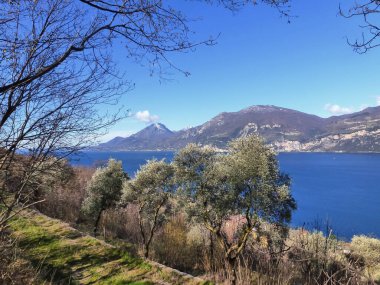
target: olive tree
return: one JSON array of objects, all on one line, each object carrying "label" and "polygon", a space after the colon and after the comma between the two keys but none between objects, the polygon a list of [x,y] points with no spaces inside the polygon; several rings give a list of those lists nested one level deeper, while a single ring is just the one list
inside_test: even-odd
[{"label": "olive tree", "polygon": [[140,232],[143,244],[145,258],[149,258],[149,251],[151,243],[158,227],[166,221],[167,217],[171,210],[171,196],[174,190],[173,181],[174,170],[172,165],[168,164],[163,160],[159,161],[155,160],[150,160],[145,165],[141,166],[134,179],[124,183],[123,190],[122,202],[124,205],[131,203],[138,207],[138,216]]},{"label": "olive tree", "polygon": [[82,204],[82,212],[94,219],[94,227],[93,232],[95,237],[96,236],[100,219],[103,212],[111,207],[115,206],[120,199],[122,192],[122,186],[127,177],[123,170],[121,161],[117,161],[113,159],[110,159],[105,167],[98,168],[87,185],[86,190],[86,197]]},{"label": "olive tree", "polygon": [[[177,180],[188,199],[188,207],[193,218],[203,224],[216,238],[223,251],[232,284],[236,284],[236,275],[235,268],[237,260],[242,253],[253,231],[259,234],[263,223],[271,223],[283,232],[290,220],[292,211],[295,207],[295,202],[291,195],[289,187],[290,182],[288,177],[280,173],[275,154],[258,136],[249,136],[234,140],[229,145],[228,154],[219,154],[215,151],[198,146],[190,145],[178,153],[174,160],[177,172]],[[231,224],[236,230],[231,234]]]}]

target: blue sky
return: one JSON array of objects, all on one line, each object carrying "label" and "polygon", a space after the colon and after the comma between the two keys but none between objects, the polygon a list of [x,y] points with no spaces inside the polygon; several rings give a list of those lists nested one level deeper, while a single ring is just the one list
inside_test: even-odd
[{"label": "blue sky", "polygon": [[[133,90],[123,95],[120,104],[131,111],[133,115],[115,125],[103,139],[104,141],[116,136],[126,136],[143,128],[152,121],[159,121],[174,130],[201,124],[223,111],[237,111],[252,105],[267,104],[290,108],[325,117],[336,114],[358,111],[367,106],[375,106],[380,104],[380,82],[378,78],[380,62],[380,48],[363,55],[356,54],[346,42],[347,37],[353,40],[361,35],[361,31],[358,27],[359,22],[354,19],[349,20],[338,16],[339,1],[331,0],[310,1],[293,0],[291,13],[296,16],[290,24],[273,9],[263,6],[248,7],[235,14],[220,7],[214,7],[194,1],[176,2],[190,17],[203,19],[192,23],[191,28],[197,32],[196,39],[206,39],[211,35],[220,35],[217,46],[204,46],[191,53],[173,54],[169,57],[176,65],[192,74],[188,78],[172,69],[169,81],[162,81],[158,76],[151,76],[148,68],[135,64],[124,58],[122,47],[117,47],[114,55],[119,63],[119,67],[136,86]],[[352,0],[344,0],[345,5]]]}]

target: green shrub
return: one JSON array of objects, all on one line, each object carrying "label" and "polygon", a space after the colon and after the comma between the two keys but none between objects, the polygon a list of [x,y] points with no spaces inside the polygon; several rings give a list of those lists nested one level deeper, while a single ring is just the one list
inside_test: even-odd
[{"label": "green shrub", "polygon": [[94,235],[96,235],[100,219],[103,211],[115,206],[122,194],[122,186],[124,181],[127,177],[122,168],[122,163],[113,159],[110,159],[106,167],[98,168],[92,177],[86,188],[86,198],[82,204],[82,212],[95,219],[94,226]]}]

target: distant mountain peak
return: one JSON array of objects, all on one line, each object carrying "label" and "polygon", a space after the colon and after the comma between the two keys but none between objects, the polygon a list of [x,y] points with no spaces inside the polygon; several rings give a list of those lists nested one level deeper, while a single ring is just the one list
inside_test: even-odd
[{"label": "distant mountain peak", "polygon": [[144,131],[150,131],[154,130],[158,132],[167,133],[172,133],[172,131],[167,128],[164,124],[160,123],[153,123],[142,130],[139,132]]},{"label": "distant mountain peak", "polygon": [[371,107],[355,113],[327,118],[323,118],[295,110],[271,105],[256,105],[234,112],[223,112],[201,125],[174,132],[161,123],[153,123],[137,133],[127,138],[116,138],[107,143],[100,145],[100,149],[124,150],[168,150],[179,149],[190,143],[197,143],[203,145],[211,145],[223,149],[230,140],[255,133],[263,136],[267,143],[279,151],[361,151],[380,152],[380,107]]},{"label": "distant mountain peak", "polygon": [[150,126],[153,126],[158,129],[165,130],[169,130],[164,124],[160,123],[155,123]]},{"label": "distant mountain peak", "polygon": [[154,123],[141,130],[135,134],[130,137],[142,139],[148,139],[154,137],[162,137],[169,136],[173,134],[174,133],[170,130],[164,125],[160,123]]}]

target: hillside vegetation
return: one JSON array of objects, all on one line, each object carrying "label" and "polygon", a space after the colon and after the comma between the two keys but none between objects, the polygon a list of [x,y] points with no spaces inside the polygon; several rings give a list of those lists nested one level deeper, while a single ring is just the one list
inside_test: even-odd
[{"label": "hillside vegetation", "polygon": [[[28,209],[22,211],[14,210],[1,232],[0,255],[4,261],[0,266],[0,283],[11,284],[38,284],[49,282],[56,284],[196,284],[205,282],[169,268],[170,267],[218,284],[261,285],[283,284],[328,285],[359,285],[380,284],[380,240],[364,236],[355,236],[350,243],[339,240],[330,227],[323,233],[319,227],[313,230],[289,228],[292,212],[297,206],[292,196],[289,176],[280,172],[275,152],[258,137],[251,135],[230,142],[228,153],[220,153],[217,149],[190,144],[178,152],[172,162],[152,160],[141,166],[133,179],[124,173],[122,163],[113,159],[97,169],[73,168],[67,164],[54,171],[39,175],[35,183],[28,185],[31,190],[25,198],[29,201],[35,201],[34,207],[47,216],[41,215]],[[70,225],[51,219],[46,216],[61,219]],[[113,246],[94,238],[98,236]],[[148,260],[153,260],[166,266],[159,265]]]},{"label": "hillside vegetation", "polygon": [[39,279],[32,283],[73,284],[133,284],[137,285],[160,284],[207,284],[198,278],[193,278],[189,275],[181,274],[175,270],[146,261],[134,256],[127,249],[121,249],[82,233],[66,224],[33,211],[24,211],[21,216],[14,219],[11,223],[11,235],[16,239],[18,247],[22,250],[22,256],[31,262],[32,266],[39,271]]}]

